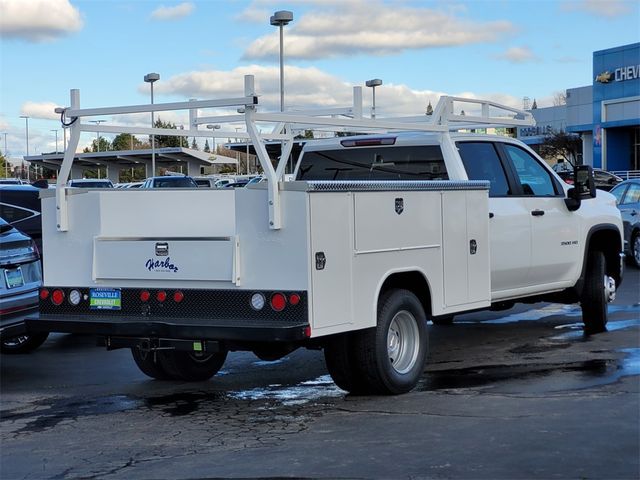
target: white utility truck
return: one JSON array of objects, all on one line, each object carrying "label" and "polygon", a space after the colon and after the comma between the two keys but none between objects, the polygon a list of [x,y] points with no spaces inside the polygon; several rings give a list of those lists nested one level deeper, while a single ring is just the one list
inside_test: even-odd
[{"label": "white utility truck", "polygon": [[[595,189],[590,167],[576,167],[575,186],[566,185],[529,147],[512,138],[471,131],[503,125],[511,128],[534,123],[530,114],[490,102],[444,96],[431,116],[396,119],[370,119],[362,117],[362,91],[356,86],[353,106],[316,112],[259,113],[252,76],[246,76],[243,98],[80,110],[78,90],[71,90],[71,106],[61,111],[63,122],[72,132],[55,191],[43,191],[44,286],[40,295],[40,316],[27,322],[30,330],[96,334],[108,349],[130,348],[137,366],[155,379],[206,380],[218,372],[230,350],[252,351],[261,359],[276,360],[301,347],[324,349],[328,370],[338,386],[350,392],[392,394],[410,391],[420,379],[428,352],[428,323],[451,323],[455,314],[484,309],[504,309],[518,302],[550,301],[581,304],[586,334],[605,331],[608,305],[622,279],[622,223],[612,195]],[[188,131],[99,125],[100,132],[200,136],[243,137],[251,141],[268,181],[237,190],[185,189],[165,190],[65,188],[81,132],[97,131],[84,117],[189,109],[191,122]],[[308,129],[313,123],[320,131],[361,133],[306,142],[297,163],[294,181],[281,182],[294,143],[293,128]],[[221,130],[202,131],[198,124],[243,122],[247,133]],[[283,150],[278,162],[270,160],[266,147],[280,141]],[[199,110],[233,108],[231,115],[202,116]]]}]

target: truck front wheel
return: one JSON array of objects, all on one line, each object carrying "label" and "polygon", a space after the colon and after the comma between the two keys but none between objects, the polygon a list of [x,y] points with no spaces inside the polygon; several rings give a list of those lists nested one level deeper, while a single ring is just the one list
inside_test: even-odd
[{"label": "truck front wheel", "polygon": [[585,334],[589,335],[606,331],[606,326],[608,319],[608,303],[614,299],[616,289],[615,280],[607,275],[606,270],[606,262],[604,254],[599,251],[591,251],[588,255],[584,289],[582,294],[581,303],[582,314]]},{"label": "truck front wheel", "polygon": [[227,351],[223,351],[210,354],[172,350],[158,351],[158,358],[161,366],[172,379],[188,381],[204,381],[209,379],[219,371],[226,359]]},{"label": "truck front wheel", "polygon": [[354,358],[357,370],[362,374],[363,393],[382,394],[401,394],[413,389],[421,377],[428,352],[428,340],[427,319],[420,301],[412,292],[404,289],[393,289],[382,295],[378,305],[378,323],[376,328],[354,332]]}]

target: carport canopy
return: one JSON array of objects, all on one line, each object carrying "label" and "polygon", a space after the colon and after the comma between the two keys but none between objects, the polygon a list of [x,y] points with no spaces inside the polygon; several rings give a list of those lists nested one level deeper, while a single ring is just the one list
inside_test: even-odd
[{"label": "carport canopy", "polygon": [[[119,180],[119,175],[121,170],[145,166],[146,177],[152,176],[152,149],[140,149],[138,150],[115,150],[102,152],[76,153],[72,167],[71,178],[82,178],[86,170],[93,170],[106,167],[108,178],[116,184]],[[218,155],[182,147],[155,148],[155,158],[156,168],[168,168],[185,165],[182,173],[193,176],[199,175],[202,167],[208,167],[224,164],[237,164],[237,159],[230,157]],[[29,156],[24,156],[24,160],[36,165],[59,172],[64,157],[64,153],[54,153]]]}]

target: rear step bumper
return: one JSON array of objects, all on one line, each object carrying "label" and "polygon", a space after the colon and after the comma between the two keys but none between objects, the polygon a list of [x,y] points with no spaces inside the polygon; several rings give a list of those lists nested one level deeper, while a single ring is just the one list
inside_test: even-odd
[{"label": "rear step bumper", "polygon": [[246,319],[214,319],[151,317],[122,317],[89,315],[84,316],[40,314],[36,317],[32,316],[26,319],[26,327],[29,332],[52,332],[86,334],[108,337],[158,338],[192,340],[208,340],[252,342],[287,342],[303,340],[309,338],[310,331],[308,322],[300,322]]}]

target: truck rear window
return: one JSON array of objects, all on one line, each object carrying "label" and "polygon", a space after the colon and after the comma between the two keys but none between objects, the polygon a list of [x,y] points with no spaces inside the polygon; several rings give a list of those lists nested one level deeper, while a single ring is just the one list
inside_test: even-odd
[{"label": "truck rear window", "polygon": [[306,152],[303,156],[297,174],[296,180],[447,180],[448,176],[440,147],[435,146],[379,147],[339,149],[335,150]]}]

